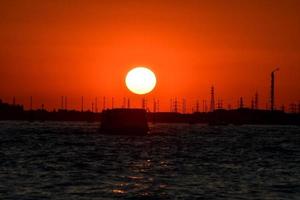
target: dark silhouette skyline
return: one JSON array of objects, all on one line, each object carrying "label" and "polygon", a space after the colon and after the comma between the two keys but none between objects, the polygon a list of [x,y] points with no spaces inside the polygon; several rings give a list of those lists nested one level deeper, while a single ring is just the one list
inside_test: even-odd
[{"label": "dark silhouette skyline", "polygon": [[[294,113],[288,113],[278,110],[269,110],[245,108],[241,105],[239,109],[234,109],[226,110],[222,108],[218,108],[211,112],[194,112],[189,114],[187,113],[179,113],[176,109],[176,102],[173,106],[175,107],[169,112],[147,112],[147,118],[149,122],[160,123],[158,122],[169,123],[204,123],[214,125],[241,124],[283,124],[300,125],[300,104],[296,105],[299,107],[293,109]],[[101,121],[103,112],[95,112],[95,110],[81,111],[61,109],[50,112],[42,108],[35,110],[24,110],[22,105],[4,103],[0,100],[0,120],[16,120],[39,121],[86,121],[97,122]],[[103,111],[105,112],[108,110],[114,110],[117,108],[111,109],[109,108]],[[131,110],[130,108],[122,108]]]}]

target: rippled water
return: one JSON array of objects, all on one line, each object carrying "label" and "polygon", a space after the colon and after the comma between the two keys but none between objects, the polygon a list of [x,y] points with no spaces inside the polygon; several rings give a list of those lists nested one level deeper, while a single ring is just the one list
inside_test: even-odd
[{"label": "rippled water", "polygon": [[300,127],[292,126],[230,126],[216,127],[200,125],[156,124],[152,126],[152,135],[136,137],[122,136],[111,136],[98,134],[99,124],[95,123],[46,122],[42,123],[18,122],[0,122],[0,199],[148,199],[283,199],[300,199]]}]

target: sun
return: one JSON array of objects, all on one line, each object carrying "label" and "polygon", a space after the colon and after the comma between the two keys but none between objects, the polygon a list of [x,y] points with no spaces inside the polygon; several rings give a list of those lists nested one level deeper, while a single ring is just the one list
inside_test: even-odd
[{"label": "sun", "polygon": [[156,84],[156,77],[154,73],[149,69],[145,67],[137,67],[132,69],[127,73],[125,81],[127,88],[132,92],[136,94],[140,94],[140,95],[149,93],[150,92],[153,90]]}]

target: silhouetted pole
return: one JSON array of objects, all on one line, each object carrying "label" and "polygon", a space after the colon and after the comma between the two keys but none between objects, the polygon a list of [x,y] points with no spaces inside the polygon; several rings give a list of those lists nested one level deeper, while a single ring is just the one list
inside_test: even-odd
[{"label": "silhouetted pole", "polygon": [[33,99],[32,101],[32,96],[30,96],[30,112],[32,109],[32,103]]},{"label": "silhouetted pole", "polygon": [[297,113],[297,107],[296,103],[293,103],[293,113]]},{"label": "silhouetted pole", "polygon": [[251,108],[252,110],[255,109],[253,97],[251,100]]},{"label": "silhouetted pole", "polygon": [[157,112],[156,111],[156,101],[154,97],[153,102],[153,113]]},{"label": "silhouetted pole", "polygon": [[222,99],[218,99],[217,107],[218,109],[222,109]]},{"label": "silhouetted pole", "polygon": [[288,106],[288,112],[291,112],[292,105],[290,103]]},{"label": "silhouetted pole", "polygon": [[270,99],[271,103],[270,101],[271,105],[271,111],[274,111],[274,103],[275,99],[273,98],[275,98],[274,93],[275,82],[274,84],[275,80],[275,72],[279,70],[279,68],[277,68],[271,72],[271,101]]},{"label": "silhouetted pole", "polygon": [[274,108],[274,72],[272,72],[271,75],[271,101],[270,99],[271,103],[271,109],[273,112]]},{"label": "silhouetted pole", "polygon": [[210,110],[212,113],[215,109],[215,101],[214,97],[215,99],[214,94],[214,86],[212,86],[211,89],[211,99]]},{"label": "silhouetted pole", "polygon": [[96,96],[95,101],[95,111],[97,114],[98,110],[98,98]]},{"label": "silhouetted pole", "polygon": [[258,93],[256,91],[255,95],[255,99],[254,102],[255,100],[254,105],[256,106],[254,106],[257,111],[258,107]]},{"label": "silhouetted pole", "polygon": [[61,96],[61,109],[64,110],[64,98],[65,97]]},{"label": "silhouetted pole", "polygon": [[177,114],[178,110],[178,103],[177,98],[176,96],[174,103],[174,112],[176,112]]},{"label": "silhouetted pole", "polygon": [[127,108],[130,108],[130,99],[128,97],[127,102]]},{"label": "silhouetted pole", "polygon": [[182,113],[185,114],[186,112],[186,99],[183,98],[182,101]]},{"label": "silhouetted pole", "polygon": [[103,110],[107,109],[106,108],[106,97],[104,95],[103,100]]},{"label": "silhouetted pole", "polygon": [[295,103],[292,103],[288,106],[291,108],[289,108],[291,113],[296,113],[297,111],[296,105],[297,106]]},{"label": "silhouetted pole", "polygon": [[196,100],[196,105],[195,112],[199,112],[199,106],[200,108],[199,101],[200,100]]},{"label": "silhouetted pole", "polygon": [[281,109],[282,112],[285,112],[285,108],[284,104],[282,104]]},{"label": "silhouetted pole", "polygon": [[83,112],[84,108],[84,97],[82,95],[81,100],[81,112]]},{"label": "silhouetted pole", "polygon": [[142,99],[142,108],[145,109],[146,109],[146,100],[144,96]]},{"label": "silhouetted pole", "polygon": [[220,99],[220,109],[223,109],[223,101],[224,100]]},{"label": "silhouetted pole", "polygon": [[122,108],[126,108],[126,101],[125,97],[123,97]]},{"label": "silhouetted pole", "polygon": [[[199,101],[200,100],[196,100],[196,107],[195,112],[199,112],[199,106],[200,108]],[[204,107],[203,106],[203,108],[204,108]]]},{"label": "silhouetted pole", "polygon": [[244,106],[243,97],[240,97],[240,105],[239,106],[241,110]]},{"label": "silhouetted pole", "polygon": [[231,110],[232,106],[231,108],[231,104],[228,104],[228,110]]},{"label": "silhouetted pole", "polygon": [[67,96],[65,96],[65,110],[67,110]]}]

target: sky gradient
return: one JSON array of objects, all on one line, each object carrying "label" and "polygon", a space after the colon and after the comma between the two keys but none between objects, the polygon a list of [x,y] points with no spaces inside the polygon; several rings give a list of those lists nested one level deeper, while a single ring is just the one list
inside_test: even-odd
[{"label": "sky gradient", "polygon": [[125,86],[125,75],[132,67],[145,66],[153,70],[157,77],[157,85],[153,92],[146,96],[149,101],[149,107],[152,108],[151,99],[160,98],[161,110],[169,110],[169,98],[187,98],[189,111],[196,99],[209,101],[211,84],[216,88],[216,99],[222,99],[226,108],[228,103],[236,107],[238,98],[243,96],[247,106],[257,90],[260,97],[260,107],[265,108],[269,97],[270,72],[277,67],[281,69],[276,75],[276,106],[300,101],[300,1],[287,0],[283,1],[239,0],[214,1],[186,0],[129,1],[49,0],[32,0],[20,1],[1,0],[0,5],[0,99],[11,102],[13,96],[28,109],[29,97],[33,96],[35,109],[44,103],[47,109],[59,108],[61,95],[68,96],[68,107],[79,109],[81,105],[81,96],[85,96],[85,109],[90,108],[92,100],[97,96],[101,100],[103,96],[115,98],[115,106],[121,106],[123,97],[130,97],[134,106],[138,106],[142,97],[131,93]]}]

